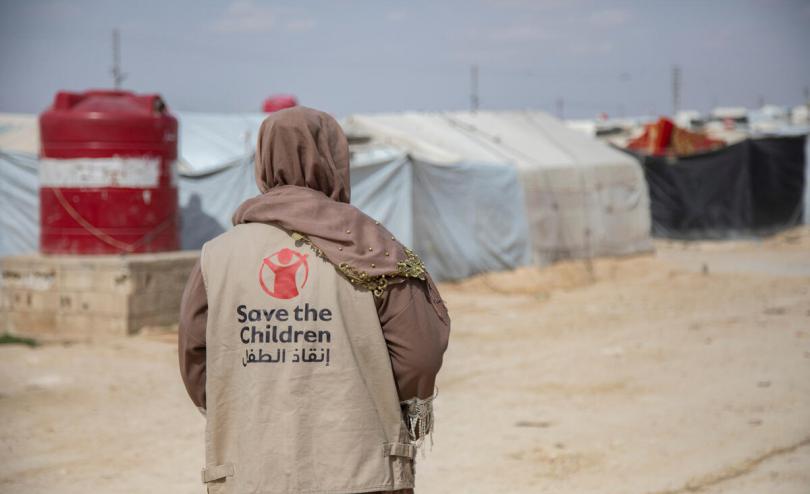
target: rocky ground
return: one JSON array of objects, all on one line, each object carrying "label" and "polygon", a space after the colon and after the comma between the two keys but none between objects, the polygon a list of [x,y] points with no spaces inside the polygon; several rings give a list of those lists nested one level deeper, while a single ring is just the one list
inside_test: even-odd
[{"label": "rocky ground", "polygon": [[[621,492],[626,493],[810,493],[810,229],[804,227],[761,242],[657,242],[656,254],[618,259],[560,263],[552,267],[486,275],[442,287],[454,321],[451,343],[438,384],[436,444],[419,459],[417,493]],[[149,332],[133,337],[93,342],[0,347],[0,491],[7,493],[203,493],[199,478],[204,420],[188,400],[178,375],[173,333]]]}]

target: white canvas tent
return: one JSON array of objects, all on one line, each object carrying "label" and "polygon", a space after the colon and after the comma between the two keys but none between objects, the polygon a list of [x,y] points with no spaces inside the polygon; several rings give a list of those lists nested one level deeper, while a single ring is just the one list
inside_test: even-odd
[{"label": "white canvas tent", "polygon": [[410,113],[349,116],[344,123],[349,134],[368,137],[372,141],[404,150],[416,163],[448,166],[469,163],[487,164],[504,172],[510,165],[517,168],[522,184],[535,262],[543,263],[562,258],[627,254],[651,249],[649,200],[642,169],[636,160],[604,144],[568,128],[560,121],[542,112],[519,111],[515,112],[488,112]]}]

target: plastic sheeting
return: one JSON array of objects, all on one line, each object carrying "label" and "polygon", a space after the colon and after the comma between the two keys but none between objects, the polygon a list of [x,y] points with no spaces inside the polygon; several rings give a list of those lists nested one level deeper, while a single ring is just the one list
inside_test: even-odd
[{"label": "plastic sheeting", "polygon": [[259,194],[254,180],[252,159],[244,159],[238,163],[214,173],[200,176],[180,176],[178,182],[179,207],[181,216],[180,227],[182,249],[199,249],[205,242],[226,231],[231,225],[231,216],[238,206],[246,199]]},{"label": "plastic sheeting", "polygon": [[437,279],[452,279],[465,277],[480,272],[503,270],[530,263],[532,259],[528,225],[524,211],[524,203],[516,169],[509,167],[494,167],[488,164],[464,163],[448,166],[416,162],[413,166],[414,207],[413,211],[414,229],[418,234],[414,240],[414,247]]},{"label": "plastic sheeting", "polygon": [[30,154],[6,152],[0,150],[0,255],[37,251],[39,242],[39,195],[38,160],[36,156]]},{"label": "plastic sheeting", "polygon": [[351,203],[385,225],[404,245],[414,247],[414,200],[413,173],[410,159],[405,155],[392,149],[372,149],[353,153],[351,176]]},{"label": "plastic sheeting", "polygon": [[748,139],[718,151],[671,160],[655,157],[643,157],[643,164],[650,191],[654,235],[676,238],[724,238],[742,235],[765,234],[802,223],[803,210],[807,209],[806,172],[806,136]]}]

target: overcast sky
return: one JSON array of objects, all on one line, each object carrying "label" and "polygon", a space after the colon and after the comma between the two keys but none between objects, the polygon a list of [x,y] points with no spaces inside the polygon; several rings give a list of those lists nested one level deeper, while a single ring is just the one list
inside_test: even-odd
[{"label": "overcast sky", "polygon": [[0,0],[0,112],[39,112],[48,105],[57,90],[111,86],[111,30],[116,27],[121,30],[125,89],[163,94],[170,107],[181,110],[221,112],[258,111],[265,96],[280,92],[296,94],[302,103],[343,116],[350,113],[413,110],[449,110],[469,108],[471,64],[480,66],[480,102],[483,109],[543,109],[557,113],[557,100],[562,98],[565,117],[589,117],[603,111],[612,116],[671,112],[672,106],[672,65],[682,67],[682,108],[707,110],[716,105],[800,104],[810,81],[810,0],[657,1],[501,0],[366,2],[344,0],[283,2],[174,0],[170,1],[98,1]]}]

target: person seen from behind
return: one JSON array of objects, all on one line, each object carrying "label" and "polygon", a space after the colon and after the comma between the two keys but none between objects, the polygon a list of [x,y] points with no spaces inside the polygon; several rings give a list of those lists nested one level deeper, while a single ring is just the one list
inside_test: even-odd
[{"label": "person seen from behind", "polygon": [[349,153],[347,140],[336,120],[325,113],[301,106],[272,113],[261,125],[255,161],[255,179],[261,194],[244,202],[233,215],[234,228],[206,243],[190,276],[182,298],[179,333],[180,372],[192,401],[206,415],[206,458],[202,478],[210,493],[321,493],[414,492],[413,464],[418,447],[432,430],[435,380],[448,344],[450,321],[444,302],[420,258],[378,223],[350,204]]}]

